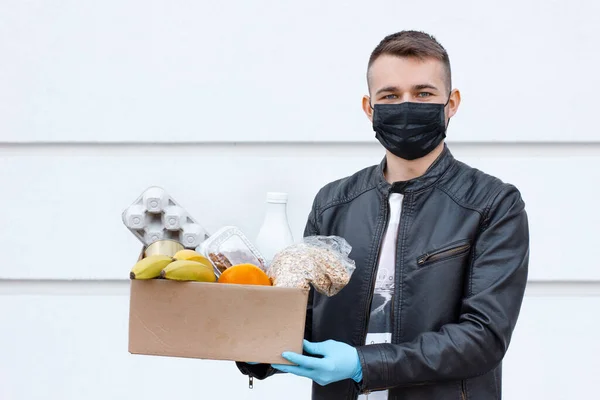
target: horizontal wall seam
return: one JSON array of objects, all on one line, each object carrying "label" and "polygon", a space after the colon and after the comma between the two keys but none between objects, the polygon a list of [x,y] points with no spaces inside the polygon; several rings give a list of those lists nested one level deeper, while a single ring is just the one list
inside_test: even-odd
[{"label": "horizontal wall seam", "polygon": [[[0,279],[0,296],[25,295],[68,295],[127,296],[129,292],[129,280],[94,280],[90,279],[82,280],[44,279],[35,280],[19,279]],[[538,280],[529,282],[526,291],[526,296],[545,297],[561,296],[574,297],[595,297],[600,296],[600,280],[586,281],[570,281],[566,280],[556,281],[545,281]]]}]

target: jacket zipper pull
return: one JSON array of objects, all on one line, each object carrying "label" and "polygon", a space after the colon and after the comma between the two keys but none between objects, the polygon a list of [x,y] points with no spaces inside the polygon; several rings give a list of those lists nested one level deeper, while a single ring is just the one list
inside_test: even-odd
[{"label": "jacket zipper pull", "polygon": [[253,389],[253,377],[251,376],[249,376],[249,389]]},{"label": "jacket zipper pull", "polygon": [[430,256],[429,254],[426,254],[424,255],[418,259],[417,264],[420,265],[424,264],[425,262]]}]

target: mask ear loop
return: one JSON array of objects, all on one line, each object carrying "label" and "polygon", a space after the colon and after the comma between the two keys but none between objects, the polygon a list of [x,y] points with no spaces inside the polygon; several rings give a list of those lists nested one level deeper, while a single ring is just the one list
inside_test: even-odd
[{"label": "mask ear loop", "polygon": [[[449,94],[447,102],[444,105],[444,109],[445,111],[445,107],[449,104],[450,98],[452,94],[452,89]],[[446,129],[445,127],[446,131],[447,131],[450,121],[451,118],[448,118],[448,123],[446,125]]]},{"label": "mask ear loop", "polygon": [[449,103],[452,93],[452,91],[451,91],[448,96],[448,100],[447,101],[444,105],[445,108]]}]

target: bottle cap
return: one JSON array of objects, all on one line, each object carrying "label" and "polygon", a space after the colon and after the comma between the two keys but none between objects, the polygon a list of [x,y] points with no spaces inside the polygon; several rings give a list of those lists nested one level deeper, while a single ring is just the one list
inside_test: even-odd
[{"label": "bottle cap", "polygon": [[267,195],[267,202],[270,203],[278,203],[282,204],[283,203],[287,203],[288,199],[288,195],[287,193],[275,192],[268,192]]}]

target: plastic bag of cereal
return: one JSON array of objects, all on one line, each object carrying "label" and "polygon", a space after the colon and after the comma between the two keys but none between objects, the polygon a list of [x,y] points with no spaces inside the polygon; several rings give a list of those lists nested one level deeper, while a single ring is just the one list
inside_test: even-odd
[{"label": "plastic bag of cereal", "polygon": [[349,258],[351,247],[345,239],[335,236],[313,236],[304,238],[302,242],[288,247],[276,254],[268,270],[274,286],[309,289],[311,284],[319,292],[328,296],[334,296],[347,285],[356,267],[354,261]]}]

